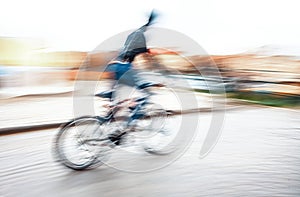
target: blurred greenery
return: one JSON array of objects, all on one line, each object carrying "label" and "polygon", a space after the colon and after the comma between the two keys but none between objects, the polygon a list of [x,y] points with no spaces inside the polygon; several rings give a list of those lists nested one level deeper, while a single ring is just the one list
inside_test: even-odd
[{"label": "blurred greenery", "polygon": [[[227,98],[239,99],[251,103],[269,106],[284,107],[293,107],[300,106],[300,96],[298,95],[292,95],[276,94],[269,92],[249,92],[243,91],[237,92],[227,92],[226,95]],[[210,93],[209,90],[194,89],[195,92],[206,93]]]},{"label": "blurred greenery", "polygon": [[265,105],[269,106],[284,107],[289,107],[300,106],[300,96],[298,95],[287,95],[281,94],[283,95],[265,92],[229,92],[231,93],[227,93],[227,98],[234,98],[248,101],[252,103]]}]

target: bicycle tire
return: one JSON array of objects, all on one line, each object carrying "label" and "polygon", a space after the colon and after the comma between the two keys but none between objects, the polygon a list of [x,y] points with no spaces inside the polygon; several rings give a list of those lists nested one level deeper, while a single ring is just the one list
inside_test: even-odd
[{"label": "bicycle tire", "polygon": [[[107,121],[103,118],[94,116],[84,116],[75,119],[61,126],[60,130],[55,137],[55,141],[54,146],[55,155],[59,162],[65,166],[74,170],[82,170],[90,168],[93,166],[100,165],[103,163],[101,159],[99,159],[99,152],[101,151],[99,147],[95,147],[95,150],[92,150],[92,148],[87,142],[88,137],[93,140],[94,135],[98,135],[97,138],[101,137],[103,133],[100,129],[100,126]],[[82,159],[79,150],[85,151],[89,154],[86,158],[86,161],[82,161],[82,162],[74,160],[72,157],[78,156],[80,161]],[[67,153],[68,143],[78,146],[76,151],[72,154]],[[80,130],[82,126],[96,126],[93,128],[85,128],[84,130]],[[74,135],[74,138],[71,140],[69,135]]]},{"label": "bicycle tire", "polygon": [[150,121],[150,125],[148,125],[144,132],[147,137],[144,137],[144,139],[142,143],[142,148],[148,153],[155,155],[165,155],[170,154],[175,151],[176,148],[174,147],[169,146],[169,143],[164,144],[163,140],[168,141],[171,135],[171,131],[166,129],[163,124],[167,124],[167,122],[171,120],[170,118],[171,112],[164,109],[154,105],[154,109],[152,108],[148,114],[149,114],[150,118],[143,120],[146,121]]}]

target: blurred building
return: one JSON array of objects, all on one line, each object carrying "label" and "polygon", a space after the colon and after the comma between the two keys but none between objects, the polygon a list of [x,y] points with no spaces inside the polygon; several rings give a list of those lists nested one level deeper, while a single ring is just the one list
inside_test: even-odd
[{"label": "blurred building", "polygon": [[219,56],[213,56],[213,58],[216,63],[221,70],[223,75],[229,77],[235,78],[240,85],[240,89],[251,91],[261,91],[292,94],[300,95],[300,60],[294,57],[288,56],[264,56],[253,54],[237,54],[239,55]]},{"label": "blurred building", "polygon": [[[263,55],[254,53],[217,56],[191,56],[187,57],[183,56],[181,52],[158,48],[151,48],[152,56],[142,55],[137,56],[133,64],[137,69],[145,69],[149,71],[159,69],[175,73],[186,75],[199,75],[199,72],[208,76],[213,76],[220,73],[225,79],[232,80],[235,84],[235,91],[265,91],[300,95],[300,59],[291,56],[269,55]],[[95,51],[91,52],[69,51],[46,51],[47,47],[44,41],[38,39],[12,38],[1,37],[0,40],[0,86],[5,87],[9,86],[38,85],[67,81],[80,80],[97,80],[110,77],[108,73],[102,73],[106,65],[117,56],[117,51]]]}]

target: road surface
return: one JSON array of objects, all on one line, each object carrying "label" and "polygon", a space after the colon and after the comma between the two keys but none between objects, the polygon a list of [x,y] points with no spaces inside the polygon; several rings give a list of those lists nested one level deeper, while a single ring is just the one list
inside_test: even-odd
[{"label": "road surface", "polygon": [[[205,131],[210,125],[210,114],[199,115],[199,125],[196,136],[186,152],[177,160],[164,168],[144,173],[127,172],[105,165],[92,170],[76,172],[68,169],[54,161],[51,151],[52,141],[57,130],[53,129],[2,136],[0,138],[0,196],[6,197],[21,196],[80,196],[84,197],[93,196],[300,196],[300,157],[299,153],[300,147],[299,123],[300,111],[274,108],[242,107],[238,110],[227,111],[221,137],[212,152],[202,159],[198,156],[205,137]],[[118,166],[143,166],[145,159],[154,163],[163,160],[164,156],[153,156],[146,153],[142,153],[135,156],[118,157],[118,153],[113,153],[111,164]]]}]

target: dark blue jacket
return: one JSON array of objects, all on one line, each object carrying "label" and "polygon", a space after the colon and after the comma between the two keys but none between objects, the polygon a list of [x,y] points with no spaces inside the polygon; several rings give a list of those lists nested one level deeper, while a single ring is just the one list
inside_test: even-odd
[{"label": "dark blue jacket", "polygon": [[152,24],[157,15],[153,10],[150,15],[147,23],[132,33],[128,36],[123,48],[122,49],[119,54],[117,58],[119,60],[123,61],[127,61],[132,62],[134,59],[138,54],[147,52],[147,48],[146,41],[144,33],[146,30],[148,26]]}]

